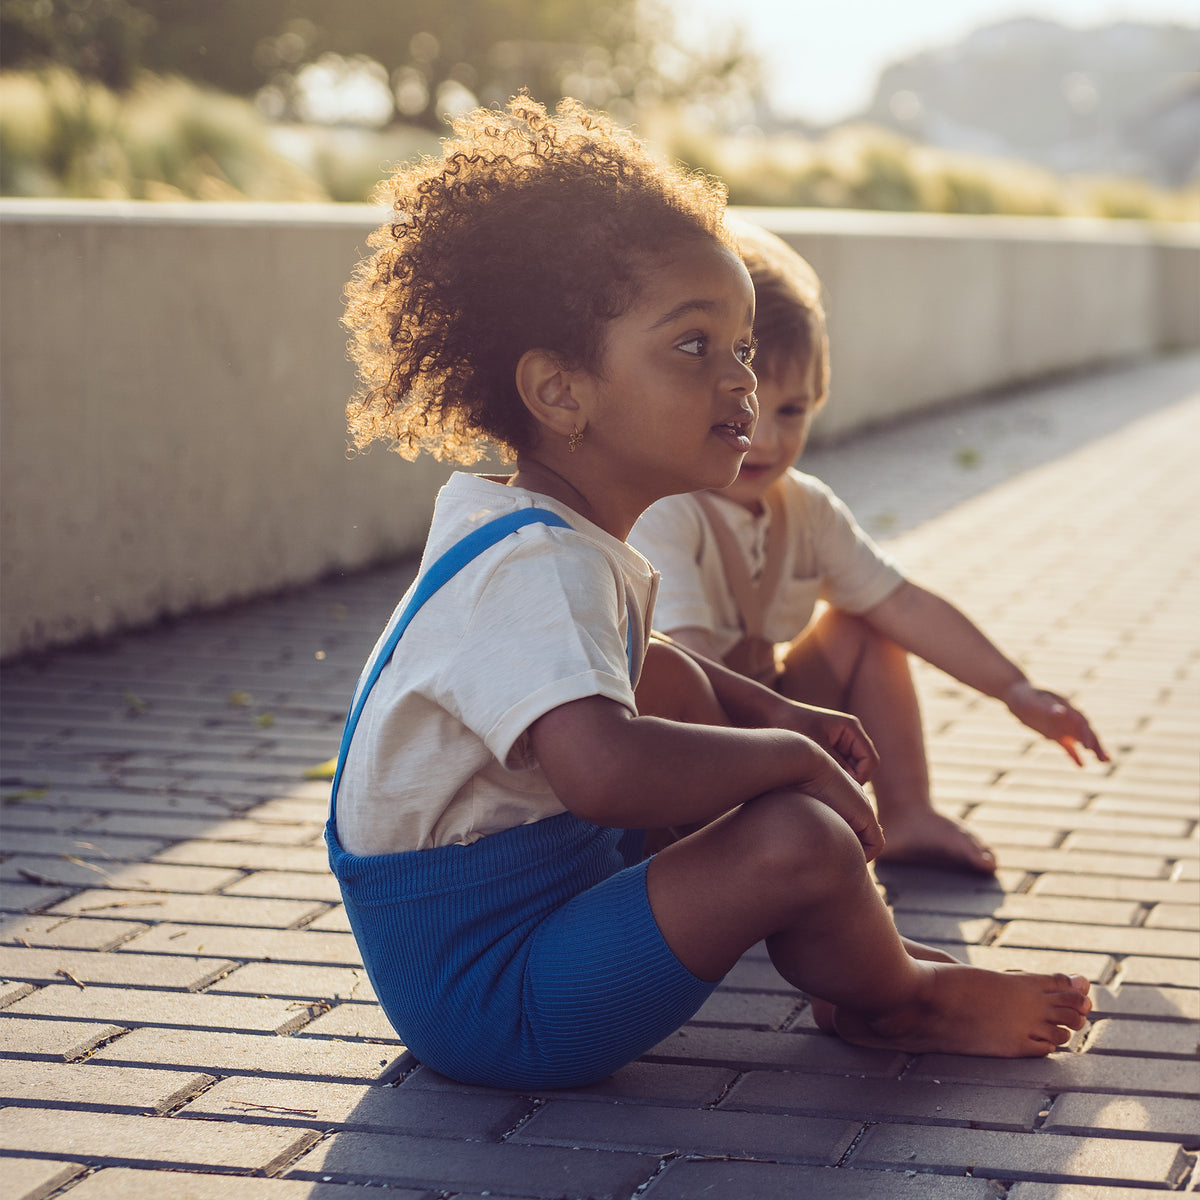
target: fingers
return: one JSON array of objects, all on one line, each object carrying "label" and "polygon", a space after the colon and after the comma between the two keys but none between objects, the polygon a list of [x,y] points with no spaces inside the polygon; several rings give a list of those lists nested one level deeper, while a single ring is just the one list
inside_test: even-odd
[{"label": "fingers", "polygon": [[839,763],[860,786],[868,781],[879,761],[879,756],[873,744],[856,719],[847,717],[830,723],[828,739],[832,753]]}]

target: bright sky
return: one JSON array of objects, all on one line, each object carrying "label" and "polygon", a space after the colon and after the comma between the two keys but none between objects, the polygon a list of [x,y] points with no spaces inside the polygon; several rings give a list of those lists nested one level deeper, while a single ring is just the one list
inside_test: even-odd
[{"label": "bright sky", "polygon": [[721,33],[733,16],[745,26],[752,45],[766,58],[778,113],[826,122],[848,115],[869,102],[878,72],[888,62],[925,48],[950,44],[980,25],[1017,16],[1039,16],[1082,28],[1119,20],[1170,21],[1200,27],[1200,0],[1028,0],[1024,4],[1010,0],[738,0],[669,0],[682,31]]}]

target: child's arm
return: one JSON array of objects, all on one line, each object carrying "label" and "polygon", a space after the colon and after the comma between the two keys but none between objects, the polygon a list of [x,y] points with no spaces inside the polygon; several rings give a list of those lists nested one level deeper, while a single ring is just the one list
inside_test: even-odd
[{"label": "child's arm", "polygon": [[651,636],[674,646],[693,660],[706,675],[721,706],[733,724],[745,728],[777,728],[795,731],[818,742],[860,785],[869,779],[878,763],[878,754],[857,718],[851,715],[791,701],[769,688],[727,667],[718,660],[714,636],[708,631],[692,627],[668,636],[655,631]]},{"label": "child's arm", "polygon": [[949,601],[908,580],[879,604],[862,615],[874,628],[892,640],[975,690],[1003,701],[1018,720],[1049,739],[1058,742],[1078,766],[1083,764],[1079,746],[1092,751],[1100,762],[1110,760],[1085,716],[1060,695],[1035,687],[1016,664],[1009,660],[973,622]]},{"label": "child's arm", "polygon": [[742,729],[693,724],[632,715],[623,705],[603,697],[596,696],[563,704],[545,714],[529,728],[533,750],[553,790],[565,808],[590,823],[621,828],[656,828],[709,822],[747,800],[778,788],[793,787],[825,803],[846,821],[858,838],[869,862],[882,849],[883,837],[872,807],[858,785],[814,742],[799,733],[781,729]]}]

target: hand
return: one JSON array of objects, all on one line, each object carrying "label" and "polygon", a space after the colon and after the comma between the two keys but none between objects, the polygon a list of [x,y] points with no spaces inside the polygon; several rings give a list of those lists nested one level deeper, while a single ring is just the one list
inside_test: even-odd
[{"label": "hand", "polygon": [[1027,679],[1011,685],[1001,697],[1015,717],[1024,724],[1050,740],[1058,742],[1071,759],[1079,766],[1085,765],[1080,748],[1090,750],[1101,763],[1111,761],[1084,715],[1076,709],[1064,698],[1054,693],[1034,687]]},{"label": "hand", "polygon": [[771,724],[804,734],[829,753],[842,769],[861,785],[869,780],[879,760],[878,753],[856,717],[848,714],[798,703],[779,697],[779,707],[773,714]]},{"label": "hand", "polygon": [[847,775],[833,759],[818,748],[814,748],[814,756],[818,759],[812,770],[799,784],[802,790],[832,809],[848,824],[860,842],[867,862],[873,861],[884,848],[884,836],[873,807],[860,786]]}]

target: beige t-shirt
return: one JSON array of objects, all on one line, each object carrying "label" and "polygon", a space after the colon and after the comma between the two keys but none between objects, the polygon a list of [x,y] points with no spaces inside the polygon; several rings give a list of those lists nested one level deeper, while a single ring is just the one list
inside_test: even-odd
[{"label": "beige t-shirt", "polygon": [[[553,510],[570,523],[570,530],[533,523],[486,550],[430,598],[413,619],[366,701],[345,763],[336,805],[339,840],[349,853],[368,855],[458,844],[564,812],[532,754],[526,730],[539,716],[564,703],[594,695],[606,696],[636,713],[633,688],[645,651],[658,578],[643,556],[564,506],[544,496],[479,476],[457,473],[439,493],[421,571],[455,543],[491,518],[531,505]],[[635,679],[630,680],[627,640],[632,649]]]},{"label": "beige t-shirt", "polygon": [[[861,613],[881,602],[904,581],[900,570],[871,540],[837,496],[822,481],[791,468],[781,480],[788,535],[778,591],[765,604],[762,635],[774,642],[787,642],[799,634],[810,621],[819,598],[852,613]],[[677,495],[656,502],[639,520],[628,539],[663,575],[655,612],[656,626],[668,633],[698,627],[717,635],[719,653],[725,655],[743,635],[736,603],[725,576],[717,544],[701,507],[693,495]],[[720,511],[745,554],[751,578],[757,579],[765,563],[769,510],[757,515],[717,493],[710,493],[720,506]]]}]

